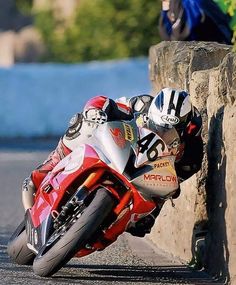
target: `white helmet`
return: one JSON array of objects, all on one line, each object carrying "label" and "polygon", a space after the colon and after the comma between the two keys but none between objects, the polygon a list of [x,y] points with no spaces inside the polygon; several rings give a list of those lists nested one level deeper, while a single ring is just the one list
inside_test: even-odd
[{"label": "white helmet", "polygon": [[150,122],[154,125],[160,126],[166,128],[170,128],[175,127],[179,134],[181,134],[191,120],[193,114],[193,110],[192,105],[189,94],[183,90],[178,90],[170,88],[164,88],[155,96],[149,108],[148,115]]}]

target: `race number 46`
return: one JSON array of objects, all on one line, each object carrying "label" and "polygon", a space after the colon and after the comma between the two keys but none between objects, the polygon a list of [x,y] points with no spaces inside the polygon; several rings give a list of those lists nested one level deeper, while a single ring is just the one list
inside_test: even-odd
[{"label": "race number 46", "polygon": [[143,154],[146,152],[147,157],[149,161],[155,161],[165,149],[165,145],[163,141],[160,139],[153,140],[156,136],[154,133],[150,133],[138,141],[137,143],[139,147],[139,152]]}]

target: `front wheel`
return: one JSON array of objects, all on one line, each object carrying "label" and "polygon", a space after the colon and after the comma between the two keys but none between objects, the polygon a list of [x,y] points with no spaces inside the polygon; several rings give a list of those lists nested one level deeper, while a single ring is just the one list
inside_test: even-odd
[{"label": "front wheel", "polygon": [[102,223],[112,210],[114,203],[114,201],[110,193],[104,188],[99,188],[94,198],[87,208],[83,212],[76,222],[67,230],[67,232],[60,236],[58,240],[51,245],[50,242],[45,244],[39,252],[34,261],[33,266],[34,273],[40,276],[44,277],[53,275],[55,273],[64,265],[77,253],[79,249],[86,245],[86,243],[99,228]]},{"label": "front wheel", "polygon": [[25,224],[26,223],[22,222],[15,231],[11,237],[8,243],[7,250],[7,252],[11,259],[16,263],[20,265],[32,265],[35,255],[27,246],[27,236],[25,228]]}]

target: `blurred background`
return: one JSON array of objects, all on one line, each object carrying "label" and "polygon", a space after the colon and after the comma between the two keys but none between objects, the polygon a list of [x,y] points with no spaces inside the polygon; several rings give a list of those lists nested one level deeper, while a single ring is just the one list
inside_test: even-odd
[{"label": "blurred background", "polygon": [[148,75],[148,51],[150,46],[156,44],[160,41],[157,25],[161,7],[161,1],[155,0],[115,0],[111,1],[103,0],[67,0],[0,0],[0,125],[0,137],[44,137],[61,135],[65,130],[71,116],[75,113],[80,111],[88,98],[100,94],[115,98],[124,96],[129,97],[139,94],[150,92],[150,85]]},{"label": "blurred background", "polygon": [[[231,44],[231,30],[236,30],[236,0],[178,0],[174,1],[164,0],[66,0],[0,0],[0,138],[11,137],[43,137],[58,136],[64,133],[69,120],[74,113],[80,112],[88,98],[101,94],[114,98],[126,96],[130,97],[144,93],[150,93],[151,88],[149,79],[148,62],[148,54],[150,46],[158,44],[161,40],[206,40],[217,41]],[[183,37],[182,33],[186,30],[181,26],[177,36],[171,28],[171,20],[177,21],[181,14],[180,22],[187,27],[188,36]],[[165,3],[171,3],[169,12],[164,11]],[[180,12],[181,2],[185,13]],[[221,12],[215,11],[216,5],[220,8]],[[228,32],[228,43],[224,38]]]}]

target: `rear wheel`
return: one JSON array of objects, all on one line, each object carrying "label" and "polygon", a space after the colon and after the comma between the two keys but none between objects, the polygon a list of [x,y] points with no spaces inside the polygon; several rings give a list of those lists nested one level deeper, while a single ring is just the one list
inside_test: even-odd
[{"label": "rear wheel", "polygon": [[43,277],[50,276],[55,273],[73,257],[78,251],[78,250],[86,245],[86,243],[99,228],[102,223],[112,210],[114,203],[114,201],[109,192],[103,188],[99,188],[94,198],[87,208],[85,208],[81,215],[65,232],[62,231],[61,235],[57,233],[56,239],[54,233],[49,239],[47,243],[41,249],[35,259],[33,265],[33,269],[36,274]]},{"label": "rear wheel", "polygon": [[27,236],[25,228],[25,224],[23,221],[18,227],[11,237],[8,243],[7,250],[8,255],[9,255],[13,262],[14,262],[20,265],[32,265],[35,255],[27,246]]}]

